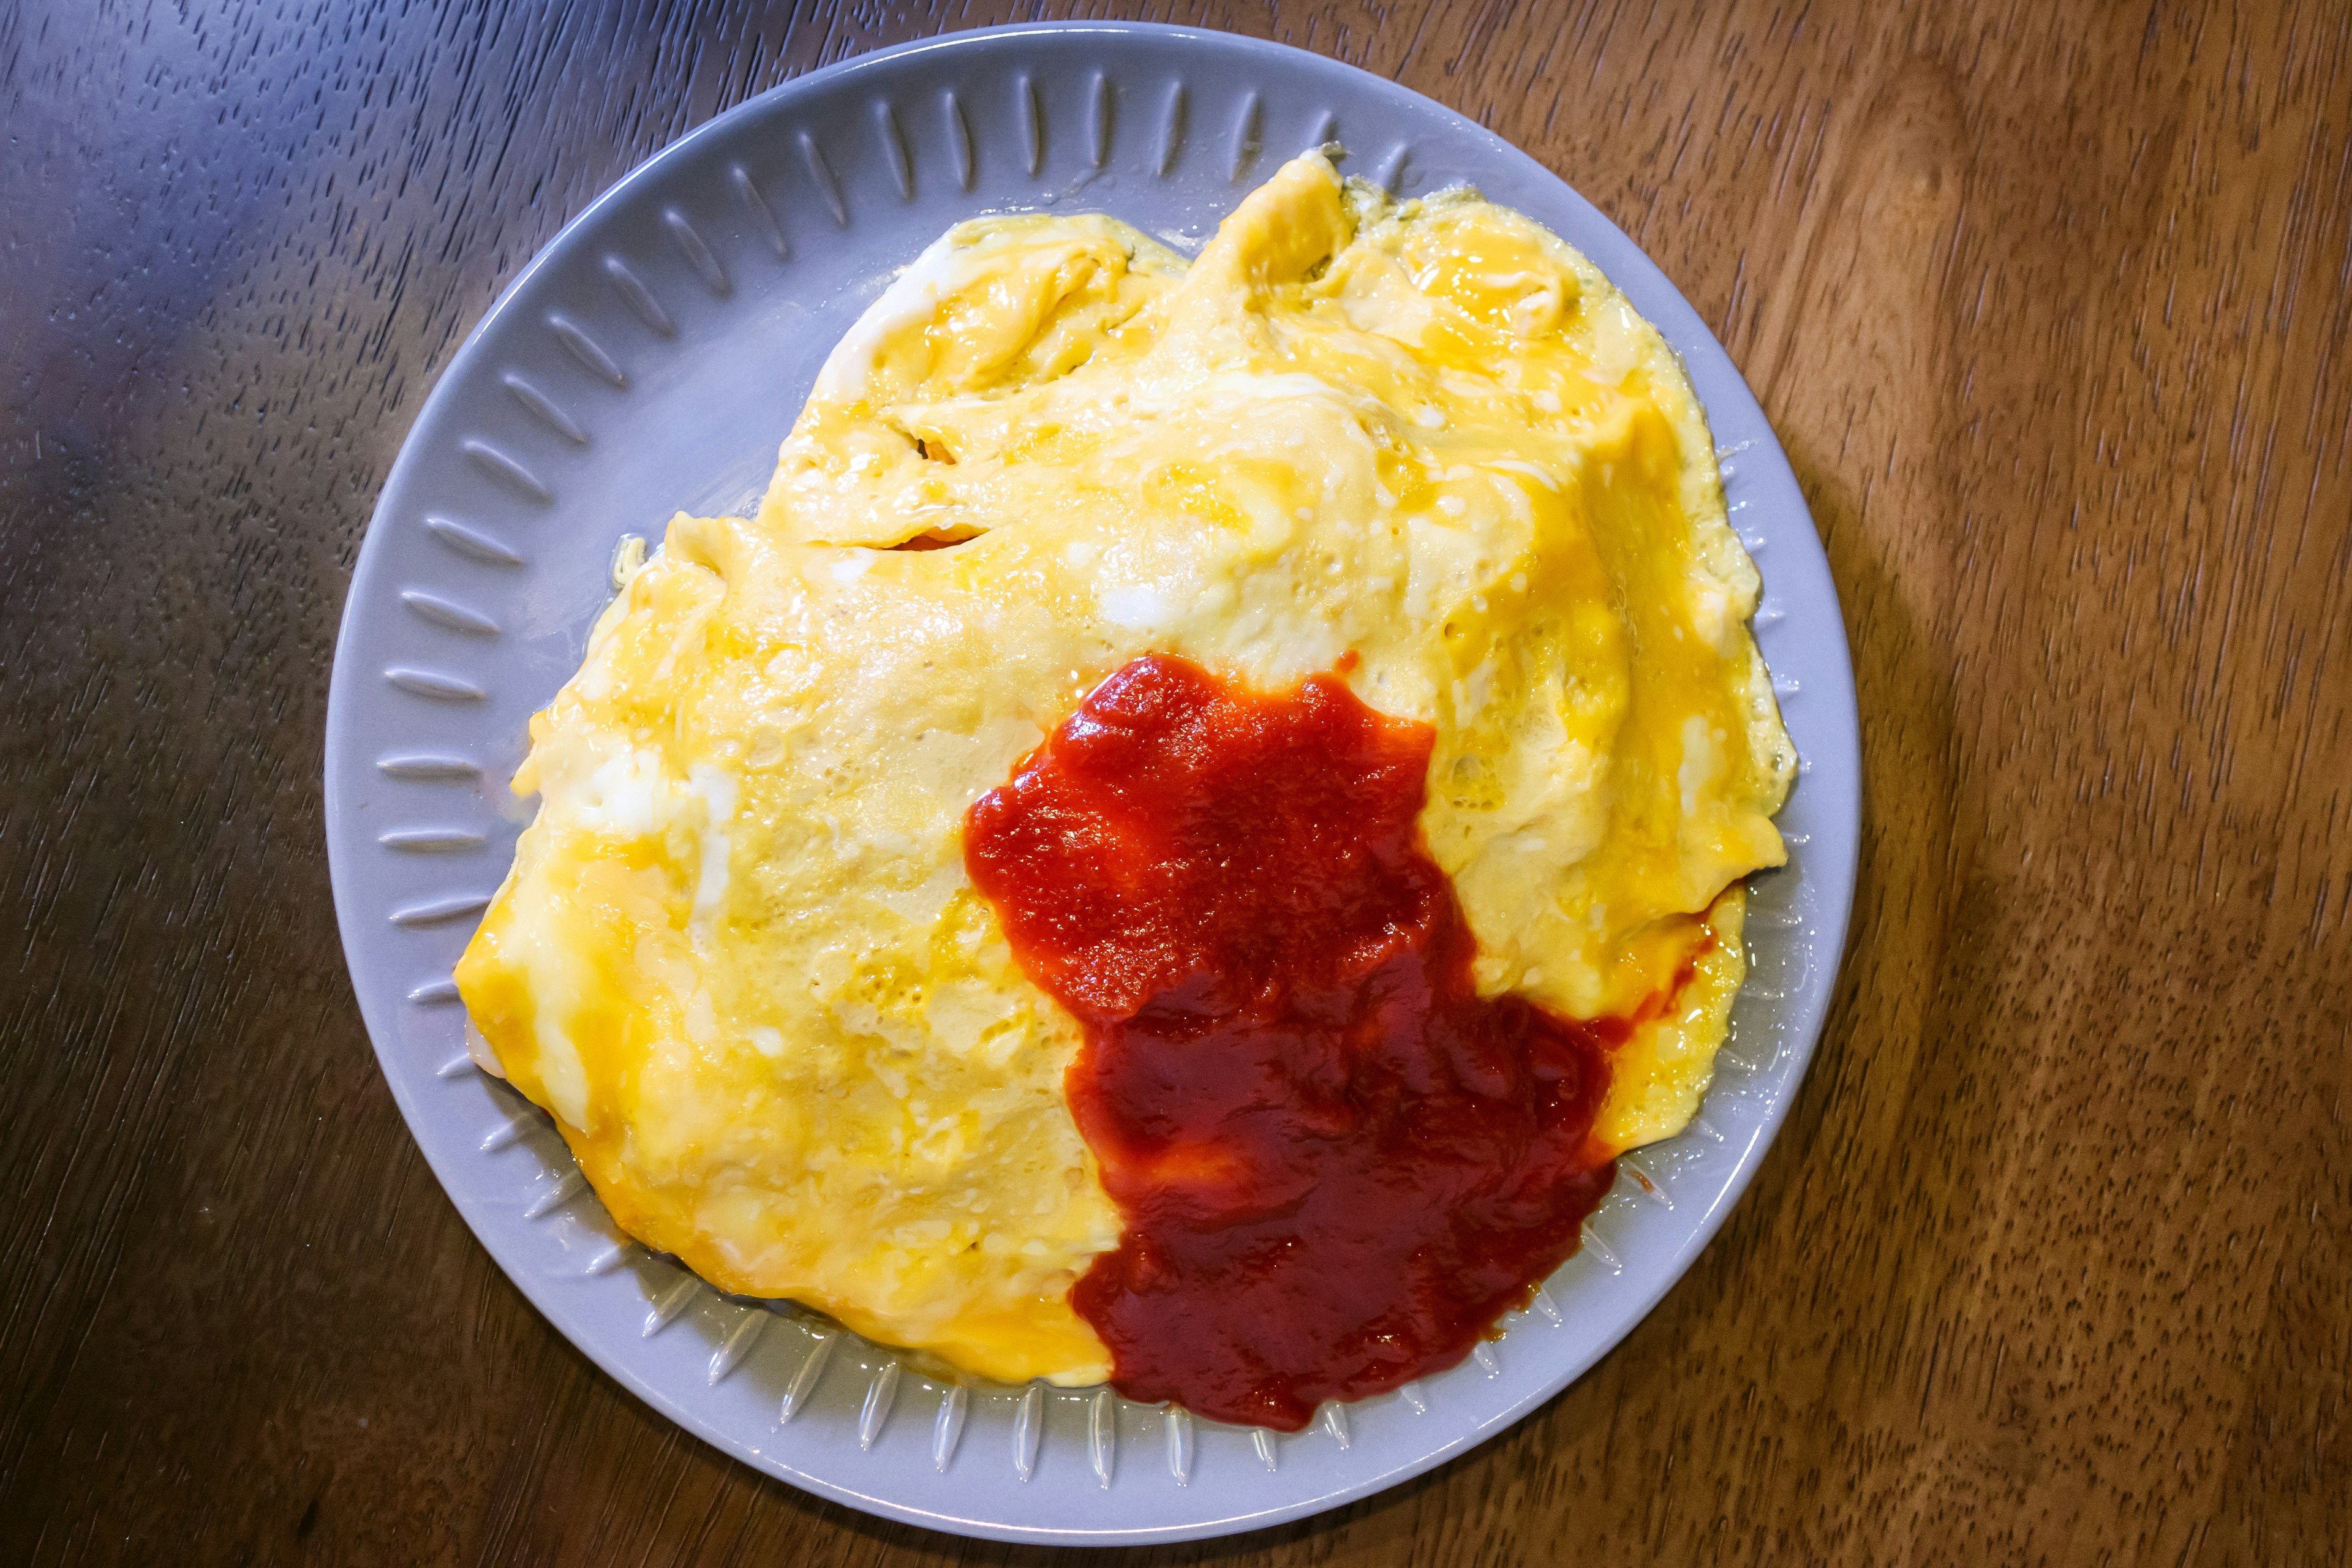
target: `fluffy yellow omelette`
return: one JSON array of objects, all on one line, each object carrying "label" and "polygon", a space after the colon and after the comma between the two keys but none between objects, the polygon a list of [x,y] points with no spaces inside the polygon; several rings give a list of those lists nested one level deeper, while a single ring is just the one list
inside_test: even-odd
[{"label": "fluffy yellow omelette", "polygon": [[1066,1296],[1122,1227],[1062,1094],[1079,1026],[1025,976],[964,868],[963,817],[1107,676],[1144,653],[1174,653],[1267,691],[1340,666],[1365,703],[1434,727],[1422,830],[1478,940],[1477,984],[1580,1018],[1633,1013],[1696,954],[1694,977],[1619,1052],[1596,1136],[1620,1151],[1678,1132],[1696,1109],[1742,975],[1740,878],[1785,858],[1772,821],[1795,763],[1748,625],[1759,583],[1729,526],[1706,419],[1673,353],[1586,258],[1528,218],[1462,191],[1396,204],[1310,153],[1248,196],[1192,262],[1108,216],[1002,216],[957,226],[898,278],[829,357],[754,518],[680,516],[595,626],[583,668],[535,720],[516,789],[541,802],[456,978],[495,1068],[551,1114],[616,1221],[729,1292],[801,1300],[863,1333],[994,1379],[1100,1382],[1109,1353]]}]

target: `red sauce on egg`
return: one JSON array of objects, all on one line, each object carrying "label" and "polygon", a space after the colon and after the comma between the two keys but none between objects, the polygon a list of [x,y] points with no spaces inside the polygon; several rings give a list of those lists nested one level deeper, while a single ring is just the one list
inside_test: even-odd
[{"label": "red sauce on egg", "polygon": [[1590,1139],[1624,1020],[1579,1025],[1514,997],[1480,999],[1472,980],[1475,944],[1451,886],[1416,831],[1433,731],[1368,709],[1337,676],[1314,676],[1286,693],[1255,694],[1175,657],[1152,656],[1118,671],[968,816],[965,858],[1027,974],[1076,1016],[1085,1034],[1066,1092],[1126,1229],[1072,1289],[1071,1302],[1110,1348],[1118,1391],[1224,1420],[1298,1430],[1324,1400],[1364,1397],[1455,1363],[1577,1247],[1580,1224],[1612,1184],[1614,1162]]}]

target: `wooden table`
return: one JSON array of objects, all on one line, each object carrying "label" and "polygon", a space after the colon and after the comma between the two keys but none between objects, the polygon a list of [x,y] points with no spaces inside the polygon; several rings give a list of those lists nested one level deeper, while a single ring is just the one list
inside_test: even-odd
[{"label": "wooden table", "polygon": [[[1672,5],[1207,5],[1174,16],[1286,38],[1402,79],[1524,145],[1601,205],[1664,265],[1741,363],[1795,459],[1843,593],[1860,680],[1869,794],[1855,928],[1830,1026],[1792,1120],[1720,1240],[1618,1352],[1531,1420],[1425,1479],[1318,1521],[1150,1557],[1276,1562],[2326,1562],[2352,1550],[2352,21],[2339,3],[2208,15],[2156,3]],[[352,558],[387,465],[450,350],[525,260],[614,177],[701,120],[789,76],[903,37],[1030,14],[1031,7],[684,5],[35,4],[0,11],[5,429],[0,429],[0,1559],[914,1563],[1044,1556],[878,1524],[751,1474],[644,1409],[549,1330],[472,1240],[413,1147],[375,1066],[343,972],[322,853],[320,755],[330,652]]]}]

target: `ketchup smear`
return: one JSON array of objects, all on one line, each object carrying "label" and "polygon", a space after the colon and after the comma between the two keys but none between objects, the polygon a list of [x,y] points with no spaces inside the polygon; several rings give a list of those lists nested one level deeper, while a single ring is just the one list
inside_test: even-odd
[{"label": "ketchup smear", "polygon": [[1329,674],[1274,696],[1251,692],[1176,657],[1147,656],[1118,671],[967,817],[966,862],[1027,973],[1079,1018],[1086,1042],[1066,1075],[1066,1097],[1126,1223],[1122,1239],[1072,1288],[1071,1302],[1110,1348],[1118,1391],[1229,1421],[1299,1430],[1322,1401],[1366,1396],[1454,1364],[1577,1247],[1580,1224],[1612,1186],[1614,1161],[1589,1139],[1623,1022],[1579,1025],[1512,997],[1479,999],[1472,979],[1475,943],[1450,884],[1416,833],[1433,731],[1375,713]]}]

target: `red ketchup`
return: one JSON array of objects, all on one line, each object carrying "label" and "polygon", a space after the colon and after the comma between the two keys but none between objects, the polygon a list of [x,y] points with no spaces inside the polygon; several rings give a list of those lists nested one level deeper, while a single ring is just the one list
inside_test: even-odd
[{"label": "red ketchup", "polygon": [[1110,1348],[1118,1390],[1223,1420],[1297,1431],[1324,1401],[1368,1396],[1454,1364],[1577,1247],[1580,1224],[1612,1184],[1614,1161],[1590,1138],[1624,1022],[1580,1025],[1512,997],[1479,999],[1471,976],[1475,943],[1451,886],[1416,831],[1433,731],[1372,711],[1336,676],[1318,675],[1283,694],[1255,694],[1176,657],[1150,656],[1118,670],[967,817],[966,862],[1027,973],[1082,1022],[1085,1044],[1066,1074],[1066,1095],[1126,1227],[1071,1290],[1072,1304]]}]

